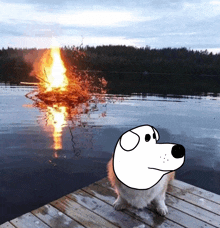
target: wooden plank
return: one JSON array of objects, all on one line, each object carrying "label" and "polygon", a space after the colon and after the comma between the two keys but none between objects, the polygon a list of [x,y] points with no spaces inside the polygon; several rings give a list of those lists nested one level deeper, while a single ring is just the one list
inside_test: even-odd
[{"label": "wooden plank", "polygon": [[39,85],[39,83],[33,82],[20,82],[20,84],[25,85]]},{"label": "wooden plank", "polygon": [[168,190],[168,193],[171,195],[197,206],[207,210],[218,215],[220,215],[220,204],[215,203],[204,198],[201,198],[201,196],[195,195],[184,190],[178,188],[174,186],[172,186],[172,191]]},{"label": "wooden plank", "polygon": [[98,215],[87,209],[81,205],[77,203],[71,199],[65,196],[58,200],[51,202],[51,206],[52,205],[75,220],[84,226],[88,228],[102,228],[104,227],[115,228],[118,227],[114,225],[109,222]]},{"label": "wooden plank", "polygon": [[58,210],[54,207],[51,205],[46,205],[42,207],[31,212],[45,223],[51,227],[67,228],[71,227],[72,228],[81,228],[85,227],[81,225],[66,215],[62,212]]},{"label": "wooden plank", "polygon": [[[218,215],[212,213],[204,209],[195,206],[182,200],[172,196],[168,195],[167,196],[166,203],[168,207],[169,211],[169,213],[165,217],[177,223],[180,225],[193,228],[194,227],[219,227],[219,220],[220,222]],[[111,187],[109,182],[107,178],[105,178],[95,183],[107,188],[108,188],[111,193],[111,190],[113,195],[113,188]],[[153,206],[149,205],[148,209],[154,210]],[[88,188],[91,187],[92,186],[88,186]]]},{"label": "wooden plank", "polygon": [[215,203],[216,203],[220,204],[220,195],[213,193],[203,189],[189,184],[175,179],[171,182],[170,186],[171,185],[177,187],[183,190],[183,191],[191,193],[199,196]]},{"label": "wooden plank", "polygon": [[104,178],[94,183],[104,186],[102,187],[105,187],[111,189],[115,189],[113,188],[112,187],[107,177]]},{"label": "wooden plank", "polygon": [[23,215],[10,221],[15,227],[20,228],[49,228],[49,226],[44,223],[39,219],[32,214],[31,213],[27,213]]},{"label": "wooden plank", "polygon": [[[189,228],[199,228],[197,227],[204,228],[216,228],[216,226],[213,226],[194,217],[181,211],[171,207],[167,205],[168,207],[169,212],[166,216],[166,218],[170,219],[170,220],[174,221],[183,226]],[[150,204],[149,208],[153,207]]]},{"label": "wooden plank", "polygon": [[173,180],[169,186],[166,201],[169,211],[169,213],[164,217],[158,215],[155,211],[154,205],[151,204],[150,206],[141,210],[131,207],[121,211],[115,211],[112,205],[116,198],[116,195],[107,178],[107,177],[82,189],[74,192],[38,209],[5,223],[0,226],[0,228],[40,228],[57,227],[62,228],[75,227],[80,228],[84,227],[99,228],[107,227],[108,228],[128,227],[143,228],[151,227],[164,228],[180,228],[184,227],[197,228],[197,227],[212,228],[220,227],[220,196],[202,189],[178,180]]},{"label": "wooden plank", "polygon": [[[140,210],[130,207],[123,211],[133,217],[134,217],[142,222],[146,223],[147,225],[159,228],[168,228],[166,227],[173,228],[180,228],[184,227],[176,223],[149,210],[148,209]],[[87,187],[83,188],[83,190],[104,201],[108,203],[112,206],[116,198],[116,194],[112,189],[108,189],[102,186],[95,183]]]},{"label": "wooden plank", "polygon": [[[211,200],[209,200],[209,197],[218,201],[218,199],[220,196],[214,193],[206,191],[206,190],[193,186],[178,180],[173,180],[169,186],[168,189],[168,193],[183,200],[210,211],[220,215],[220,209],[219,204],[217,201],[217,203]],[[113,189],[110,184],[107,177],[96,182],[96,183],[111,189]],[[181,190],[180,187],[184,187]]]},{"label": "wooden plank", "polygon": [[[179,199],[173,196],[169,195],[167,195],[166,200],[166,204],[177,210],[179,210],[183,212],[200,220],[201,221],[197,223],[206,224],[210,227],[220,227],[220,216],[213,213],[202,208],[198,207],[194,205]],[[192,227],[191,225],[190,227]]]},{"label": "wooden plank", "polygon": [[98,198],[107,203],[111,205],[113,205],[113,204],[116,199],[117,195],[114,191],[113,189],[109,189],[104,187],[103,186],[96,183],[94,183],[92,184],[87,187],[82,188],[82,190],[88,192],[90,194],[91,194],[97,198]]},{"label": "wooden plank", "polygon": [[[129,216],[121,211],[117,211],[110,205],[102,201],[81,190],[78,190],[73,193],[72,193],[66,196],[69,197],[73,200],[81,205],[82,205],[97,214],[98,214],[117,226],[122,227],[133,227],[144,226],[145,224],[134,218]],[[147,224],[145,227],[149,227]]]},{"label": "wooden plank", "polygon": [[5,223],[1,225],[0,224],[0,228],[14,228],[16,227],[11,224],[12,223],[7,222]]}]

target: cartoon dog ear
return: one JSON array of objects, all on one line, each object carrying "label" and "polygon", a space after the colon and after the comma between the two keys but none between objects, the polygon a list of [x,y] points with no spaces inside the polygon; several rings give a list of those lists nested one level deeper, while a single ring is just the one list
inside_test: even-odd
[{"label": "cartoon dog ear", "polygon": [[124,133],[119,140],[120,140],[120,145],[123,150],[127,151],[131,151],[135,149],[139,143],[140,139],[139,135],[131,131],[128,131]]},{"label": "cartoon dog ear", "polygon": [[160,137],[158,132],[153,126],[152,128],[153,130],[155,135],[156,141],[158,141]]}]

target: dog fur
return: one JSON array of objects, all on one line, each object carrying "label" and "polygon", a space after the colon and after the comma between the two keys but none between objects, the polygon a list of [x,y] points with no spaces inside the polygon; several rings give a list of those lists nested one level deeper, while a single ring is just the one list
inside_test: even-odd
[{"label": "dog fur", "polygon": [[116,210],[120,210],[124,209],[129,206],[133,206],[137,208],[143,208],[150,204],[152,202],[156,205],[156,209],[159,214],[163,216],[167,214],[168,213],[168,209],[166,205],[165,204],[165,197],[168,185],[170,181],[174,179],[175,173],[175,171],[169,173],[163,176],[159,182],[151,188],[146,190],[143,190],[133,189],[125,185],[120,181],[119,181],[114,172],[113,167],[113,160],[112,157],[107,166],[108,178],[118,197],[117,198],[113,205]]}]

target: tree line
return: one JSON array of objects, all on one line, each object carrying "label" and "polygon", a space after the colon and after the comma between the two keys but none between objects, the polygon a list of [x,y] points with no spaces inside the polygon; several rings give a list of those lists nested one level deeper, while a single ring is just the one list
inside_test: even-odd
[{"label": "tree line", "polygon": [[[174,48],[152,49],[148,46],[141,48],[119,45],[115,46],[109,45],[110,46],[84,47],[66,46],[61,48],[62,57],[68,70],[75,73],[87,71],[88,74],[95,75],[100,78],[103,77],[107,80],[108,84],[107,88],[109,93],[162,93],[166,94],[170,93],[181,94],[198,94],[204,92],[209,92],[220,93],[220,54],[214,54],[207,51],[197,51],[184,48]],[[37,82],[36,75],[33,74],[33,64],[43,53],[45,49],[28,49],[4,48],[0,50],[0,81],[5,82],[18,83],[22,81],[29,82]]]}]

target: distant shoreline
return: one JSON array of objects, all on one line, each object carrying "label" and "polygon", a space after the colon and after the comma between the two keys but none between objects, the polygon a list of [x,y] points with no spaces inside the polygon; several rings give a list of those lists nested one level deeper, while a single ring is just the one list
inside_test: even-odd
[{"label": "distant shoreline", "polygon": [[[77,74],[77,71],[86,71],[88,74],[99,78],[104,77],[107,81],[107,92],[115,94],[148,93],[170,94],[189,95],[197,95],[210,92],[215,94],[220,93],[220,54],[213,54],[206,51],[195,51],[184,48],[167,48],[161,49],[139,48],[124,46],[113,46],[86,47],[63,47],[61,50],[62,57],[69,72],[74,70],[74,74]],[[37,78],[30,75],[33,69],[33,65],[37,58],[41,56],[45,49],[19,49],[9,48],[0,50],[0,81],[18,84],[21,82],[38,82]]]}]

